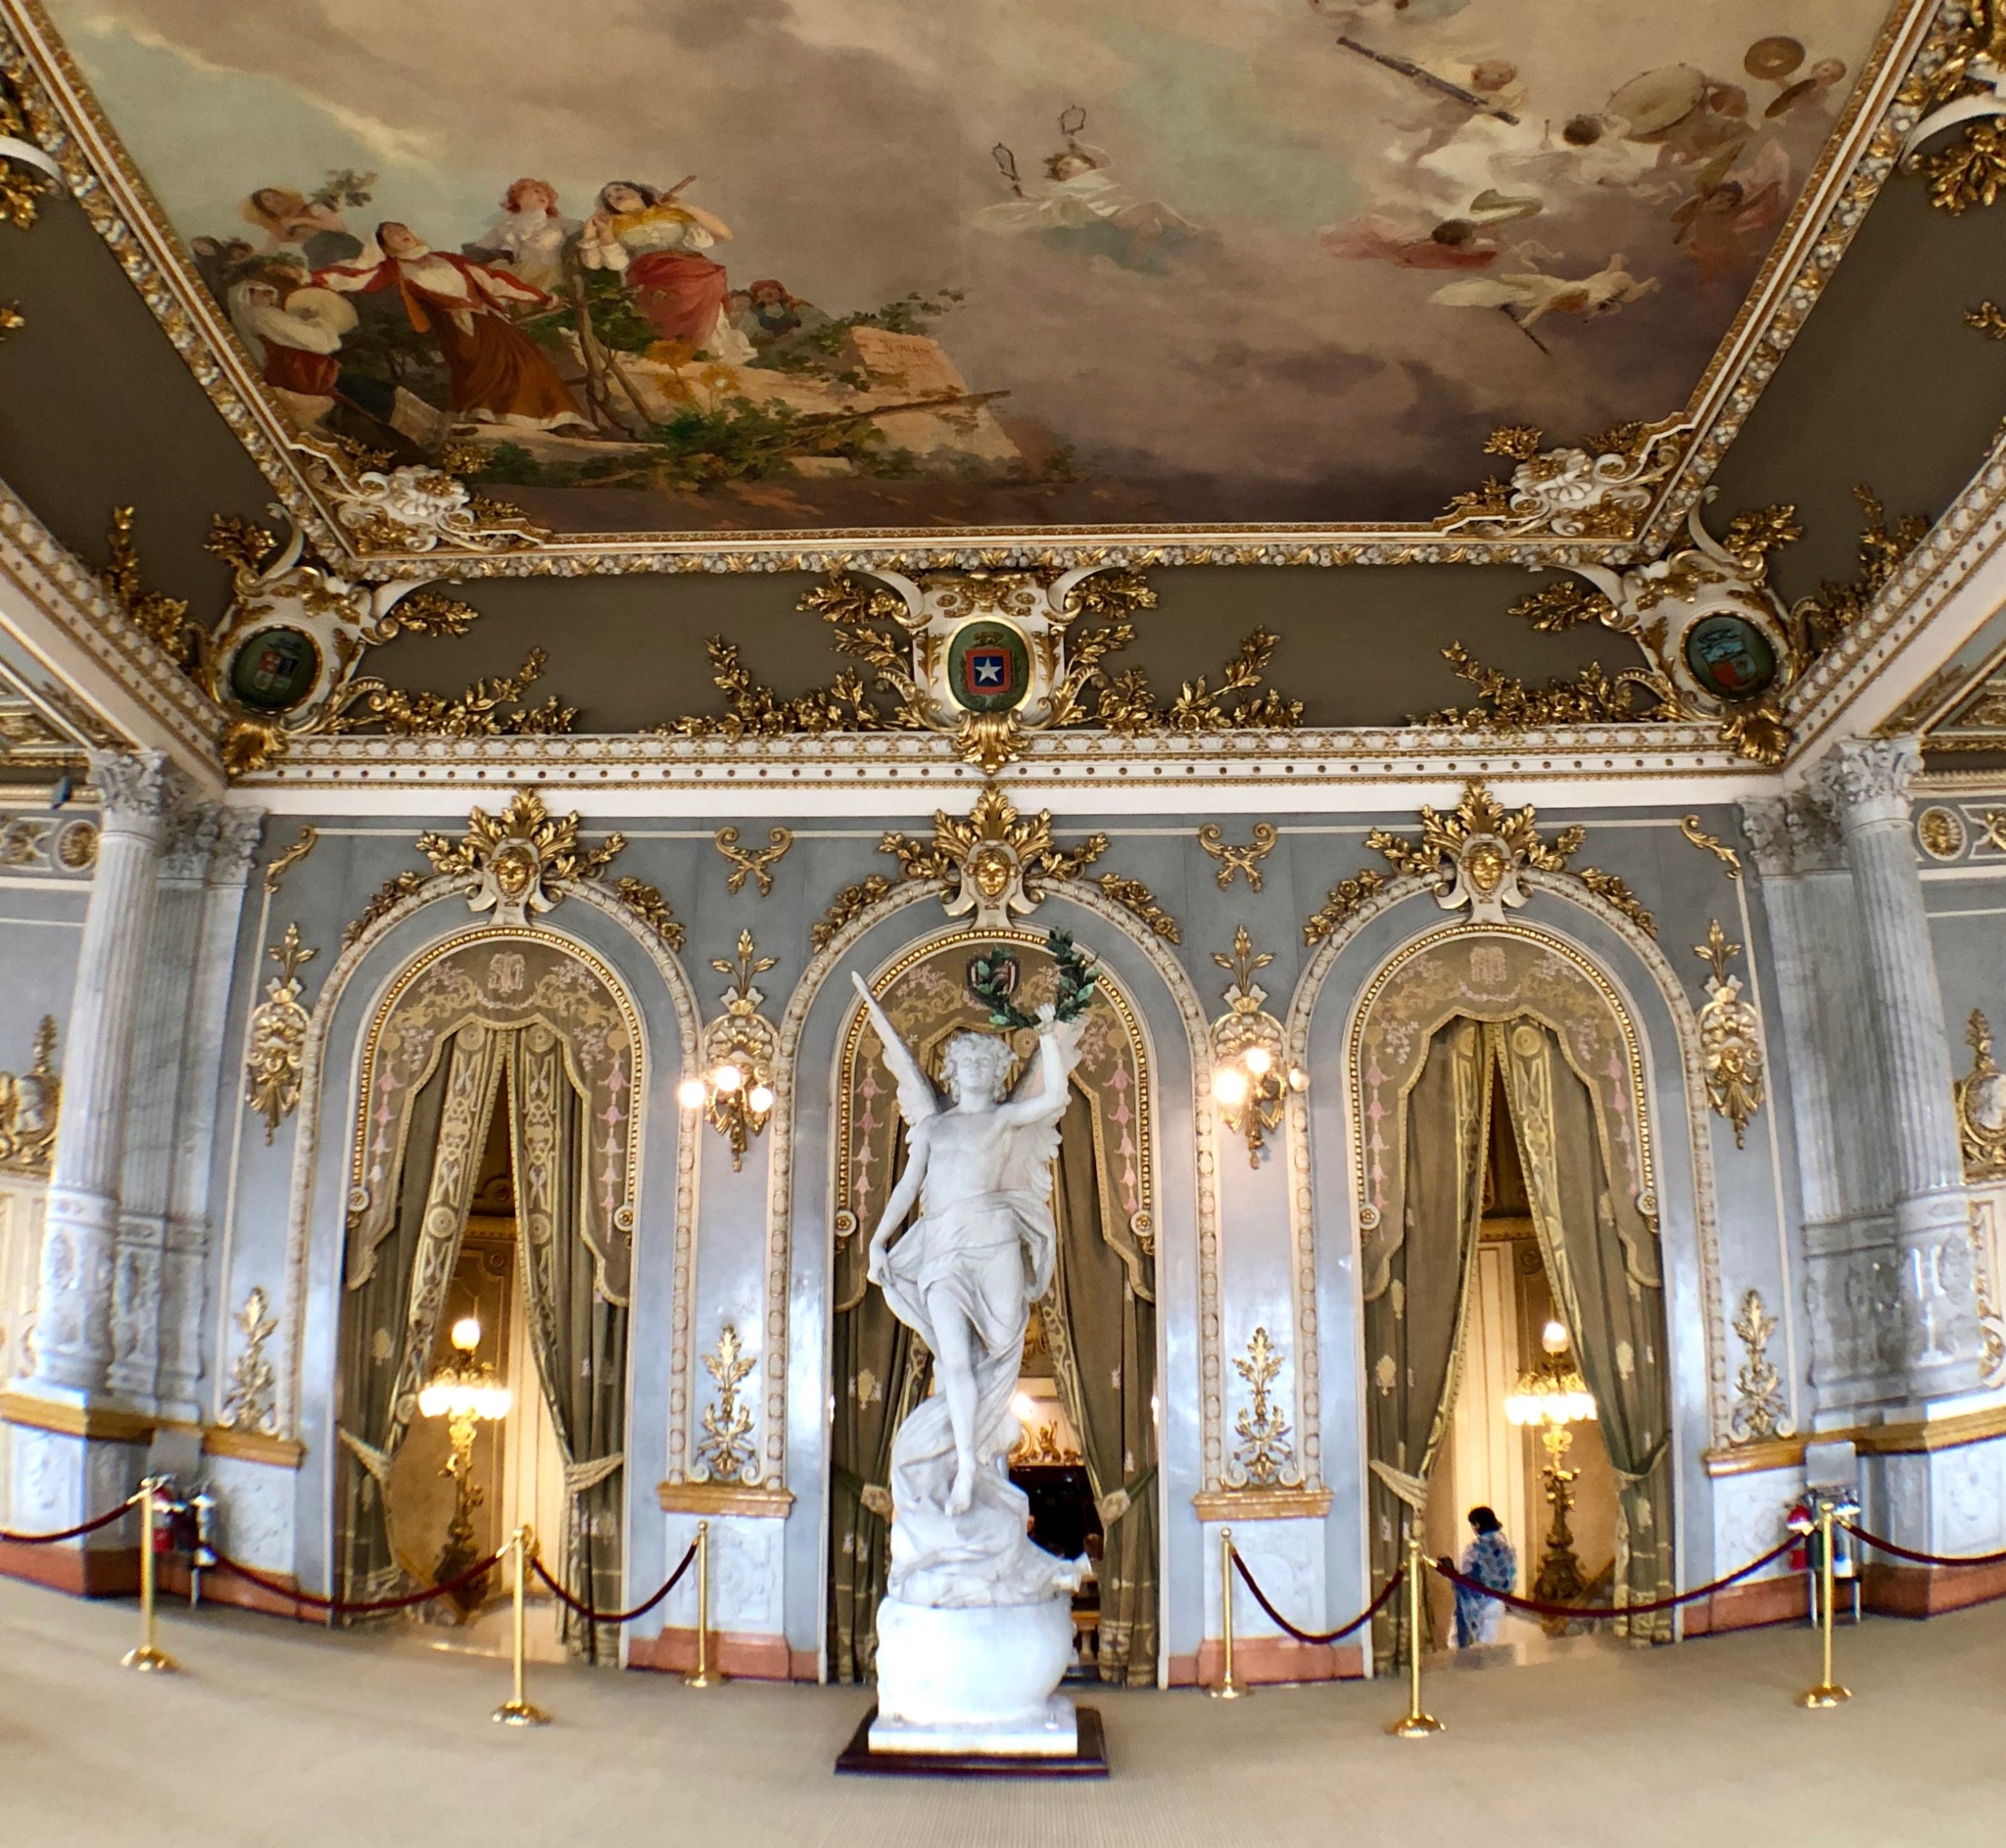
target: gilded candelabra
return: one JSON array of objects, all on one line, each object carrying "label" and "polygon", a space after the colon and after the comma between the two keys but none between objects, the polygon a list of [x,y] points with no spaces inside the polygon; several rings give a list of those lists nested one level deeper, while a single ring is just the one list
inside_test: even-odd
[{"label": "gilded candelabra", "polygon": [[[451,1451],[444,1473],[454,1484],[454,1505],[445,1543],[435,1569],[435,1583],[444,1584],[465,1572],[481,1556],[472,1519],[485,1494],[473,1480],[473,1446],[479,1423],[506,1416],[512,1397],[488,1363],[474,1359],[483,1333],[478,1319],[469,1315],[454,1323],[450,1334],[454,1354],[421,1390],[418,1408],[425,1417],[447,1417]],[[449,1593],[465,1618],[479,1610],[485,1599],[487,1575],[480,1575]]]},{"label": "gilded candelabra", "polygon": [[[1574,1550],[1569,1515],[1574,1504],[1573,1486],[1580,1472],[1565,1466],[1571,1446],[1571,1425],[1597,1419],[1596,1403],[1570,1354],[1568,1329],[1558,1321],[1548,1321],[1541,1337],[1545,1359],[1523,1373],[1505,1404],[1506,1416],[1516,1425],[1537,1427],[1547,1457],[1541,1476],[1552,1516],[1533,1588],[1533,1596],[1554,1604],[1575,1601],[1586,1591],[1588,1583]],[[1564,1632],[1566,1618],[1543,1617],[1542,1626],[1551,1635]]]}]

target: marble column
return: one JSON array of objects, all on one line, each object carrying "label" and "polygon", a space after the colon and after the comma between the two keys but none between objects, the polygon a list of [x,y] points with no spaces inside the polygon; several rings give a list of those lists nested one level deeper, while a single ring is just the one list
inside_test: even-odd
[{"label": "marble column", "polygon": [[121,1402],[156,1411],[163,1335],[163,1279],[177,1111],[181,1104],[182,1054],[194,1022],[191,1009],[194,964],[208,869],[218,835],[218,810],[212,803],[172,812],[167,819],[130,1061],[111,1317],[112,1352],[107,1384]]},{"label": "marble column", "polygon": [[34,1344],[36,1367],[24,1388],[31,1396],[77,1400],[103,1392],[112,1355],[111,1315],[122,1142],[133,1043],[155,904],[157,872],[175,775],[160,753],[93,751],[90,774],[104,801],[98,857],[82,937],[66,1045],[63,1107],[47,1202]]},{"label": "marble column", "polygon": [[264,811],[230,807],[220,811],[217,842],[208,868],[195,954],[188,1025],[180,1046],[180,1078],[163,1270],[159,1403],[166,1414],[195,1421],[205,1417],[208,1395],[202,1393],[206,1275],[211,1246],[211,1191],[218,1109],[225,1084],[242,1078],[224,1075],[225,1032],[246,884],[263,829]]},{"label": "marble column", "polygon": [[[1879,1038],[1893,1194],[1894,1276],[1908,1398],[1926,1400],[1979,1388],[1982,1346],[1972,1273],[1969,1208],[1951,1093],[1953,1068],[1912,833],[1907,790],[1921,761],[1914,739],[1861,739],[1843,743],[1813,772],[1813,786],[1839,822],[1854,889],[1867,979]],[[1852,1006],[1852,996],[1827,988],[1822,1001],[1827,1009]]]}]

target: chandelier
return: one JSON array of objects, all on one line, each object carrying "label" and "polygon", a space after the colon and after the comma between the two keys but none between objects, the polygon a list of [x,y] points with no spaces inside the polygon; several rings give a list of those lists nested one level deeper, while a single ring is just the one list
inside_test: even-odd
[{"label": "chandelier", "polygon": [[[499,1379],[491,1365],[474,1357],[484,1332],[477,1317],[470,1315],[456,1321],[449,1332],[453,1354],[422,1388],[417,1400],[421,1416],[447,1419],[451,1451],[444,1473],[454,1485],[454,1507],[446,1541],[435,1570],[434,1584],[443,1584],[463,1572],[480,1557],[474,1535],[473,1514],[485,1498],[482,1490],[473,1483],[473,1445],[479,1424],[504,1418],[513,1402],[509,1389]],[[486,1598],[486,1575],[480,1576],[450,1594],[464,1616],[477,1611]]]},{"label": "chandelier", "polygon": [[[1574,1601],[1587,1589],[1587,1582],[1575,1553],[1568,1516],[1574,1503],[1572,1486],[1579,1472],[1566,1466],[1574,1425],[1597,1420],[1597,1404],[1572,1357],[1569,1333],[1563,1322],[1550,1319],[1542,1332],[1543,1360],[1522,1373],[1504,1407],[1506,1416],[1515,1426],[1537,1429],[1548,1458],[1541,1475],[1552,1517],[1533,1589],[1534,1596],[1555,1603]],[[1545,1617],[1541,1626],[1554,1635],[1564,1630],[1566,1620]]]}]

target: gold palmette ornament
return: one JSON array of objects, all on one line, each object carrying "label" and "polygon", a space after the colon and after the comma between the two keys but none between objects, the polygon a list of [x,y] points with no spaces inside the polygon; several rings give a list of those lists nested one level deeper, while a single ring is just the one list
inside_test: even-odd
[{"label": "gold palmette ornament", "polygon": [[1386,1731],[1394,1737],[1420,1738],[1446,1730],[1444,1723],[1426,1712],[1421,1705],[1421,1651],[1423,1605],[1421,1540],[1409,1520],[1406,1552],[1409,1658],[1409,1703],[1407,1713],[1387,1725]]},{"label": "gold palmette ornament", "polygon": [[1222,1661],[1220,1682],[1208,1691],[1214,1698],[1236,1699],[1250,1690],[1235,1675],[1232,1583],[1234,1552],[1230,1527],[1220,1530],[1220,1582]]},{"label": "gold palmette ornament", "polygon": [[550,1715],[526,1700],[525,1682],[526,1636],[526,1582],[538,1549],[533,1528],[523,1523],[513,1533],[508,1545],[516,1555],[512,1606],[512,1695],[492,1714],[493,1721],[510,1727],[548,1726]]}]

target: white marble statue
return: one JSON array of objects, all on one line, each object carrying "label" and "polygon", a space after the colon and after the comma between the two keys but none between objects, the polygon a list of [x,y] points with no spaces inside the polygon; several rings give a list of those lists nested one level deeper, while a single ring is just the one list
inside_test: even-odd
[{"label": "white marble statue", "polygon": [[[1071,1596],[1085,1567],[1048,1555],[1027,1538],[1028,1499],[1008,1481],[1008,1455],[1020,1434],[1012,1408],[1030,1304],[1049,1289],[1054,1261],[1053,1163],[1082,1026],[1039,1010],[1037,1068],[1014,1099],[1002,1096],[1013,1055],[1000,1037],[963,1032],[947,1044],[942,1071],[951,1098],[943,1101],[859,977],[909,1129],[909,1157],[872,1239],[868,1274],[933,1355],[938,1391],[912,1409],[893,1439],[890,1475],[893,1505],[888,1590],[878,1615],[880,1718],[872,1732],[873,1749],[1072,1751],[1072,1708],[1050,1698],[1072,1650]],[[921,1216],[892,1242],[916,1203]]]}]

